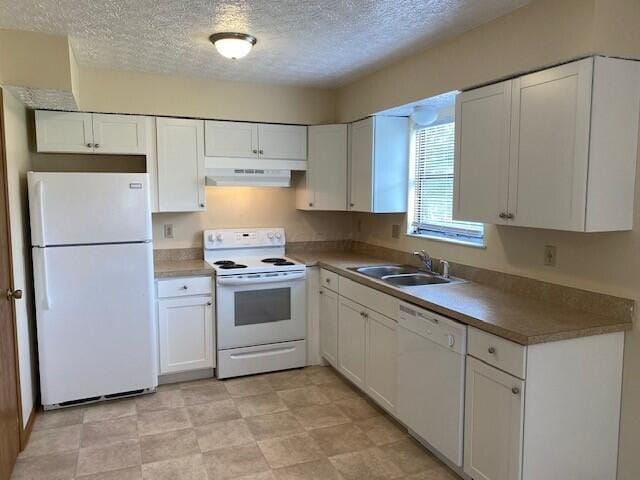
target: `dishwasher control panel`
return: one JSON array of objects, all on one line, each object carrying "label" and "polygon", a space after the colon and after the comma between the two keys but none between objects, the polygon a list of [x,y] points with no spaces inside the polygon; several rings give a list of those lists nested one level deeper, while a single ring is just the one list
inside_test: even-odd
[{"label": "dishwasher control panel", "polygon": [[463,324],[438,314],[401,301],[399,308],[400,313],[399,318],[399,326],[430,340],[435,343],[464,356],[467,352],[467,326]]}]

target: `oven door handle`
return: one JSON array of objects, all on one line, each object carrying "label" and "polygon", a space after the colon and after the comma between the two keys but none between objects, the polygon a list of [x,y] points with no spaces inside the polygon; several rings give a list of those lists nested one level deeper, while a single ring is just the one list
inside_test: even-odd
[{"label": "oven door handle", "polygon": [[217,277],[217,285],[222,285],[226,286],[241,285],[275,283],[289,282],[295,280],[301,280],[305,278],[305,272],[300,272],[286,275],[268,276],[263,276],[256,278],[251,278]]}]

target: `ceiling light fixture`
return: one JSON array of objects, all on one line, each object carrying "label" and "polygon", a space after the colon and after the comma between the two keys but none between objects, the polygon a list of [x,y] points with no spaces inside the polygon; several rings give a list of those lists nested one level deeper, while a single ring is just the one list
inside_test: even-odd
[{"label": "ceiling light fixture", "polygon": [[257,43],[257,39],[252,35],[241,33],[224,32],[211,35],[209,39],[214,45],[219,53],[223,56],[230,59],[237,59],[245,57],[251,50],[253,46]]}]

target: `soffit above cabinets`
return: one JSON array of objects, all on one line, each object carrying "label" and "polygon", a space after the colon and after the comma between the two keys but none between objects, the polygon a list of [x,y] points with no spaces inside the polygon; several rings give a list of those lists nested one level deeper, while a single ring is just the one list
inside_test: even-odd
[{"label": "soffit above cabinets", "polygon": [[[111,69],[194,76],[239,81],[327,87],[335,87],[445,38],[455,36],[526,5],[530,0],[434,0],[425,1],[403,0],[382,0],[374,2],[362,0],[276,0],[265,2],[192,0],[187,2],[176,0],[158,2],[154,0],[82,2],[71,0],[0,0],[0,28],[6,28],[68,35],[79,65]],[[244,31],[256,36],[259,41],[247,58],[234,62],[217,55],[207,36],[217,31]]]}]

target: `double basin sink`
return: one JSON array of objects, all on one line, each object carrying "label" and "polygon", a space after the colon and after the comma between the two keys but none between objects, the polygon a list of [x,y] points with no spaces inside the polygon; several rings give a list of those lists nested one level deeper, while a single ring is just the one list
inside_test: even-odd
[{"label": "double basin sink", "polygon": [[450,277],[444,277],[435,273],[429,272],[407,265],[377,265],[375,266],[353,267],[349,269],[369,277],[377,279],[396,287],[403,288],[430,285],[459,283],[464,281],[459,279]]}]

